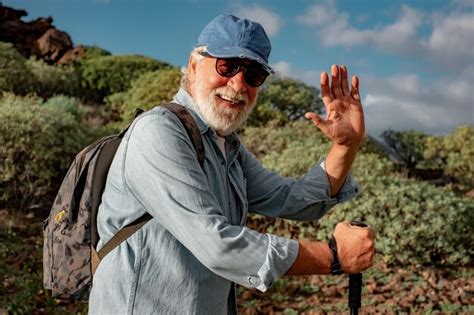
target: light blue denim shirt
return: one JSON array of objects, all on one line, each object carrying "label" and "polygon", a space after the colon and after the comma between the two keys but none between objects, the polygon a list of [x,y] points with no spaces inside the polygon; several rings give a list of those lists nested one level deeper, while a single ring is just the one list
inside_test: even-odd
[{"label": "light blue denim shirt", "polygon": [[[202,135],[205,149],[204,168],[200,166],[193,146],[178,118],[164,108],[156,107],[136,119],[122,141],[111,165],[98,215],[99,248],[124,226],[134,221],[148,211],[154,218],[106,256],[95,273],[88,312],[95,314],[237,314],[234,283],[265,291],[290,268],[298,254],[298,241],[267,234],[261,234],[244,226],[248,212],[269,216],[301,220],[317,220],[338,202],[346,200],[358,193],[359,188],[350,175],[335,199],[329,196],[329,184],[324,169],[318,164],[299,180],[284,178],[265,169],[239,141],[235,134],[226,137],[226,157],[216,143],[216,134],[193,109],[193,100],[186,91],[180,90],[173,100],[187,107],[195,119]],[[242,166],[237,157],[240,151]]]}]

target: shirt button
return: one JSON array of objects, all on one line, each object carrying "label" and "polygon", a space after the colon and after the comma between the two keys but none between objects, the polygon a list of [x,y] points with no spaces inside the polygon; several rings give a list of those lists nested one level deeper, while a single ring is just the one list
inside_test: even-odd
[{"label": "shirt button", "polygon": [[252,285],[253,283],[253,279],[252,278],[254,277],[249,276],[248,279],[248,283]]},{"label": "shirt button", "polygon": [[258,285],[260,282],[259,278],[254,276],[249,276],[248,278],[248,282],[249,284],[254,286],[258,286]]}]

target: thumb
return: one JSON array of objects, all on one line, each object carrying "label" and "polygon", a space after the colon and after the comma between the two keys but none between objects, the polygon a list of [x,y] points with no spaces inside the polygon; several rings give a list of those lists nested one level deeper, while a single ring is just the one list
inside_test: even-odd
[{"label": "thumb", "polygon": [[318,115],[312,112],[307,112],[305,115],[306,118],[312,120],[314,125],[316,125],[323,133],[327,135],[328,131],[328,128],[326,120],[325,120]]}]

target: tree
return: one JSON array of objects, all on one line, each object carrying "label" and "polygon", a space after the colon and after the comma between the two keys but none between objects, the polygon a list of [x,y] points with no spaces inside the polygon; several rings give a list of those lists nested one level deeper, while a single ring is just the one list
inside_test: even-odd
[{"label": "tree", "polygon": [[12,92],[18,94],[28,94],[33,88],[32,74],[26,65],[27,60],[9,43],[0,42],[0,92],[5,91]]},{"label": "tree", "polygon": [[457,128],[454,132],[443,137],[427,137],[426,144],[423,154],[424,158],[430,161],[435,167],[443,170],[445,175],[453,177],[459,182],[467,186],[466,189],[472,189],[474,185],[474,127],[465,125]]},{"label": "tree", "polygon": [[413,175],[415,170],[420,163],[424,161],[423,155],[426,145],[426,140],[428,136],[424,133],[420,131],[411,130],[407,131],[399,131],[387,130],[382,133],[383,139],[389,148],[394,151],[395,154],[403,164],[409,176]]},{"label": "tree", "polygon": [[321,113],[323,107],[321,98],[319,96],[319,90],[300,81],[294,80],[290,78],[275,76],[277,77],[267,79],[267,81],[262,87],[259,93],[256,106],[249,118],[247,122],[247,126],[262,126],[270,121],[274,121],[279,125],[284,125],[289,122],[298,120],[303,118],[305,113],[309,111]]},{"label": "tree", "polygon": [[91,95],[86,96],[93,101],[102,102],[104,97],[113,93],[122,92],[130,88],[132,82],[144,73],[164,68],[172,68],[169,64],[148,57],[137,55],[130,55],[110,56],[106,55],[95,58],[80,60],[77,65],[81,78],[83,87],[87,90],[91,91]]},{"label": "tree", "polygon": [[112,108],[120,115],[123,123],[129,122],[135,109],[139,108],[147,110],[157,105],[163,104],[171,101],[173,97],[178,90],[181,77],[181,72],[176,68],[166,68],[155,71],[145,73],[131,83],[131,88],[124,92],[117,93],[112,95],[107,98],[107,103],[111,104]]}]

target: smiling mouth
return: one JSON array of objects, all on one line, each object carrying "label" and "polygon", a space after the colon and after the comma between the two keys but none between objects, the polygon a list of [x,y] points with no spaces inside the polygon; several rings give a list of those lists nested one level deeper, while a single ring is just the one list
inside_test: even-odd
[{"label": "smiling mouth", "polygon": [[234,105],[245,105],[245,101],[239,98],[234,98],[221,94],[216,94],[217,97],[224,101],[232,103]]}]

